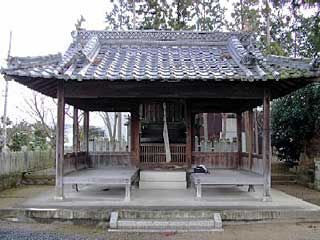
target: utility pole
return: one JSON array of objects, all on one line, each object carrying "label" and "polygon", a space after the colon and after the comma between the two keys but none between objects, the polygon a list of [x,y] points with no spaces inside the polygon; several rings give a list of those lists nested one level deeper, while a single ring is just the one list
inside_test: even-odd
[{"label": "utility pole", "polygon": [[[3,124],[2,141],[4,151],[6,149],[7,141],[7,133],[6,129],[7,125],[7,110],[8,92],[8,81],[9,80],[5,79],[5,94],[4,107],[3,120]],[[12,33],[12,32],[13,31],[10,31],[9,46],[7,60],[7,65],[9,64],[9,60],[11,52]]]},{"label": "utility pole", "polygon": [[270,31],[270,15],[271,11],[269,3],[269,0],[265,0],[266,16],[266,40],[267,46],[269,49],[271,40]]},{"label": "utility pole", "polygon": [[240,10],[241,24],[241,31],[244,31],[244,23],[243,8],[243,0],[240,0]]},{"label": "utility pole", "polygon": [[136,11],[135,4],[135,0],[133,0],[133,30],[136,30]]}]

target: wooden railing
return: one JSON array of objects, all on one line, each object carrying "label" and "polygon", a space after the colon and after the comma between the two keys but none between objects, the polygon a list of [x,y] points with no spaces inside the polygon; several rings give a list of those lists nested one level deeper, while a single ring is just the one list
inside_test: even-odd
[{"label": "wooden railing", "polygon": [[64,159],[63,163],[64,167],[64,174],[66,174],[75,171],[80,170],[87,167],[88,166],[87,161],[87,153],[85,152],[76,152],[78,153],[72,152],[74,153],[68,153],[64,155]]},{"label": "wooden railing", "polygon": [[186,144],[170,144],[171,157],[171,161],[170,163],[166,163],[166,159],[165,148],[164,144],[160,143],[145,143],[140,145],[140,164],[155,165],[162,165],[166,164],[171,165],[173,164],[178,165],[185,165],[186,163]]},{"label": "wooden railing", "polygon": [[238,162],[239,156],[237,152],[192,152],[192,165],[196,165],[203,164],[210,168],[237,168],[238,166]]},{"label": "wooden railing", "polygon": [[88,163],[89,166],[93,168],[115,167],[119,167],[130,166],[132,165],[131,158],[131,153],[129,152],[89,152]]},{"label": "wooden railing", "polygon": [[251,166],[250,168],[249,155],[248,153],[242,153],[241,155],[240,168],[245,170],[249,170],[256,173],[263,174],[264,167],[263,163],[262,154],[253,154],[252,157],[252,161]]}]

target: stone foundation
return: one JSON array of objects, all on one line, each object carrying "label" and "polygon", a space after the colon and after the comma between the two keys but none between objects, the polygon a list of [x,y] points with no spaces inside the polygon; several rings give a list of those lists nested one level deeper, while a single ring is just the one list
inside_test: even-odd
[{"label": "stone foundation", "polygon": [[22,174],[20,173],[14,173],[10,174],[2,175],[0,177],[0,191],[11,188],[17,187],[21,185],[22,183]]}]

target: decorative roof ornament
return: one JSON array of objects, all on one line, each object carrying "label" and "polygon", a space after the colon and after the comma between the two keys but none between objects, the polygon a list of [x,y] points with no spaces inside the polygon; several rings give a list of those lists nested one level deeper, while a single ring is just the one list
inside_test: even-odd
[{"label": "decorative roof ornament", "polygon": [[309,68],[313,71],[316,71],[320,70],[320,52],[318,52],[314,54],[311,62],[311,68]]},{"label": "decorative roof ornament", "polygon": [[81,27],[82,23],[86,21],[84,17],[83,16],[82,14],[80,17],[80,19],[78,19],[76,24],[75,25],[77,31],[83,30],[85,29]]},{"label": "decorative roof ornament", "polygon": [[255,43],[254,37],[252,34],[249,39],[249,44],[246,48],[245,47],[246,51],[241,58],[241,63],[248,66],[257,64],[258,62],[258,61],[257,57],[255,53],[256,47],[254,41]]}]

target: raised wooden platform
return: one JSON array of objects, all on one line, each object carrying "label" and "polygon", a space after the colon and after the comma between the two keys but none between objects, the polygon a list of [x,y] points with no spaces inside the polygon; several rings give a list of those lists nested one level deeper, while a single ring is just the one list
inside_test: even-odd
[{"label": "raised wooden platform", "polygon": [[86,169],[72,172],[64,176],[63,181],[64,184],[84,184],[101,185],[109,187],[118,186],[125,186],[125,200],[129,201],[130,199],[131,184],[137,177],[138,169],[128,168],[104,168],[98,169],[92,168],[94,169]]},{"label": "raised wooden platform", "polygon": [[262,175],[244,170],[219,169],[215,170],[211,170],[209,174],[201,173],[191,173],[191,180],[196,189],[197,198],[202,198],[202,188],[205,184],[206,186],[213,185],[264,185],[264,179]]}]

